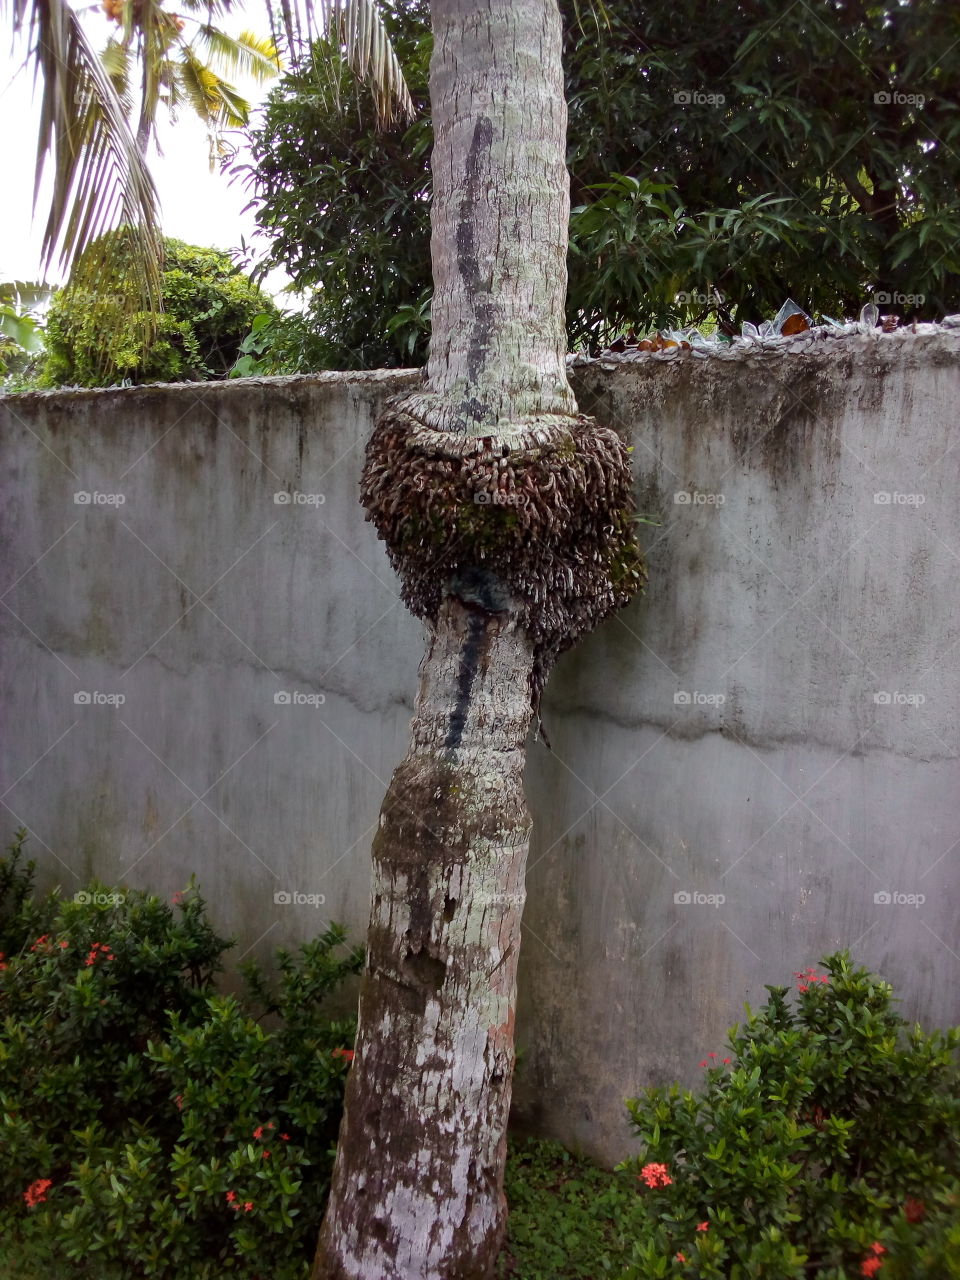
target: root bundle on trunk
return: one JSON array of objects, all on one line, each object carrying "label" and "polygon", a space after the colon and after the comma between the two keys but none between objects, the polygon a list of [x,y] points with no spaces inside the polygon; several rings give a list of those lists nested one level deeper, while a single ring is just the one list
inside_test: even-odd
[{"label": "root bundle on trunk", "polygon": [[469,595],[482,582],[483,597],[474,601],[489,610],[514,612],[533,643],[536,657],[531,694],[535,708],[548,672],[559,654],[634,596],[647,577],[637,542],[628,448],[615,432],[582,415],[542,417],[502,434],[479,437],[434,430],[424,425],[400,399],[387,404],[368,443],[360,499],[387,547],[391,562],[401,580],[404,603],[419,617],[434,622],[445,594]]}]

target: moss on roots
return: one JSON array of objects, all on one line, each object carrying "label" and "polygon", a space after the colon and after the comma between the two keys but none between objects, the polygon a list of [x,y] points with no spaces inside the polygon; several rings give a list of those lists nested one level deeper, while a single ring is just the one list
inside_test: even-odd
[{"label": "moss on roots", "polygon": [[404,601],[415,615],[433,622],[443,599],[461,577],[482,570],[495,576],[534,646],[533,704],[536,708],[545,679],[558,655],[641,590],[647,575],[637,541],[628,448],[616,433],[583,416],[540,419],[528,429],[502,436],[470,437],[431,429],[407,412],[402,398],[387,404],[368,443],[360,498],[384,543],[401,582]]}]

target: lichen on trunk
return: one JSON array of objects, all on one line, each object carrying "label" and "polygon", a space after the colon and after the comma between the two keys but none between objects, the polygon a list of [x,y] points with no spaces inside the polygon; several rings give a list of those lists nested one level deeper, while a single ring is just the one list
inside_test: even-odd
[{"label": "lichen on trunk", "polygon": [[391,780],[373,849],[373,892],[358,1030],[329,1202],[317,1251],[312,1280],[486,1280],[493,1272],[506,1221],[502,1184],[514,1053],[513,1024],[529,824],[522,783],[528,728],[556,656],[635,594],[645,578],[637,543],[628,451],[618,435],[579,414],[566,377],[564,307],[568,198],[559,19],[555,0],[434,0],[431,94],[435,135],[433,227],[434,301],[430,360],[424,390],[386,405],[368,445],[360,495],[401,580],[404,601],[429,629],[408,753]]}]

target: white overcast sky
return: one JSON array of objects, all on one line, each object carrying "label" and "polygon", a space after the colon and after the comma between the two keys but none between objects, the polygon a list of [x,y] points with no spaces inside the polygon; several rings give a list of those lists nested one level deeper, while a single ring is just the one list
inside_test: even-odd
[{"label": "white overcast sky", "polygon": [[[250,244],[255,231],[252,212],[241,213],[250,196],[237,180],[231,183],[217,171],[210,173],[206,130],[189,111],[182,111],[175,126],[161,114],[159,132],[163,156],[151,149],[149,163],[160,196],[163,233],[195,244],[228,250],[239,245],[242,236]],[[38,113],[31,70],[22,69],[25,41],[12,52],[5,33],[0,45],[0,120],[3,126],[4,167],[10,183],[0,204],[0,280],[36,280],[40,273],[42,234],[46,217],[46,195],[43,187],[33,216],[33,195]],[[253,3],[246,14],[240,6],[222,20],[221,26],[234,35],[247,27],[264,36],[269,32],[265,11]],[[102,47],[113,28],[97,6],[83,5],[85,26],[95,47]],[[234,83],[248,101],[258,102],[271,88],[240,80]],[[274,293],[285,283],[282,273],[270,275],[265,287]],[[47,272],[46,279],[57,282],[64,278],[56,261]]]}]

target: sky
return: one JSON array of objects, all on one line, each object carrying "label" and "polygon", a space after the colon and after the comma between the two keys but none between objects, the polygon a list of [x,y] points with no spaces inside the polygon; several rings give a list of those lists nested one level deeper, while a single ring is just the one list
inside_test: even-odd
[{"label": "sky", "polygon": [[[210,172],[206,130],[190,112],[183,110],[175,126],[162,114],[158,130],[163,156],[151,148],[149,163],[160,197],[163,234],[203,246],[227,249],[238,247],[242,238],[264,250],[265,242],[257,239],[252,211],[242,212],[250,196],[238,180],[231,184],[225,175]],[[41,247],[49,187],[42,187],[34,217],[33,198],[39,95],[34,96],[32,70],[22,68],[27,44],[21,40],[12,52],[6,37],[0,44],[0,118],[4,123],[5,172],[15,178],[0,205],[0,280],[37,280],[41,267]],[[233,35],[248,27],[263,36],[269,33],[265,16],[256,5],[246,14],[239,5],[220,24]],[[102,47],[113,28],[96,5],[83,6],[86,28],[95,47]],[[241,79],[233,82],[250,103],[259,102],[269,92],[270,82],[262,86]],[[286,281],[282,272],[270,274],[263,287],[275,294]],[[46,274],[46,279],[60,283],[65,275],[56,260]],[[243,136],[235,132],[230,140],[240,143]]]}]

